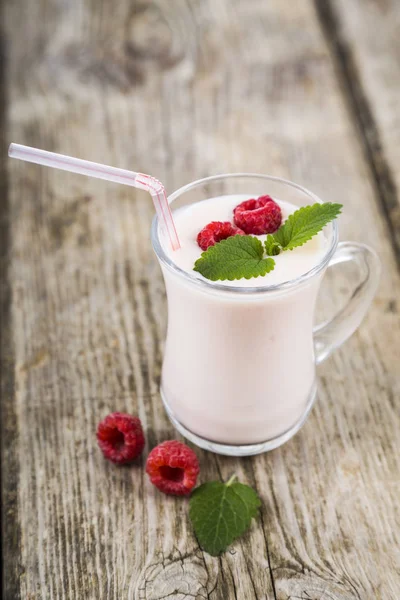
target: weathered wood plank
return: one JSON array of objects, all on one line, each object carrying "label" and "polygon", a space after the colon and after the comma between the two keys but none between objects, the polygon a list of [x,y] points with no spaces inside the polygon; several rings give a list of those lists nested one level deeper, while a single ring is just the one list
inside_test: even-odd
[{"label": "weathered wood plank", "polygon": [[[0,421],[1,425],[0,442],[1,453],[0,472],[0,495],[1,499],[0,514],[0,530],[2,539],[7,540],[7,549],[1,544],[0,552],[1,572],[0,578],[3,597],[19,598],[20,552],[20,529],[17,517],[17,498],[19,475],[19,463],[17,457],[17,434],[15,425],[16,421],[14,394],[14,362],[13,339],[11,324],[11,287],[8,283],[10,246],[11,241],[10,232],[10,210],[8,194],[7,165],[7,143],[5,138],[6,92],[4,73],[5,50],[2,35],[0,35]],[[2,22],[0,18],[0,31]]]},{"label": "weathered wood plank", "polygon": [[373,595],[388,600],[400,594],[399,520],[399,416],[393,400],[400,388],[397,368],[399,284],[386,223],[374,196],[373,185],[342,96],[312,2],[200,0],[167,2],[31,2],[15,1],[6,5],[9,106],[8,137],[16,141],[155,174],[171,189],[197,177],[216,172],[250,170],[286,176],[310,187],[327,200],[343,200],[342,237],[368,241],[379,251],[385,267],[377,300],[361,330],[321,368],[320,400],[305,427],[289,444],[271,454],[238,461],[200,452],[203,481],[237,472],[241,479],[255,485],[263,500],[262,519],[219,560],[201,553],[191,532],[185,501],[163,498],[149,485],[141,466],[119,470],[103,462],[93,437],[97,421],[111,410],[137,411],[147,429],[148,447],[174,434],[160,405],[158,386],[166,319],[163,283],[149,244],[148,230],[152,214],[151,202],[144,194],[27,165],[10,163],[12,333],[15,356],[15,397],[5,396],[6,406],[15,407],[19,474],[17,510],[21,539],[14,562],[21,565],[21,577],[8,576],[23,598],[93,598],[149,600],[199,598],[214,600],[320,598],[369,600]]},{"label": "weathered wood plank", "polygon": [[400,179],[398,166],[400,159],[400,112],[398,106],[398,99],[400,84],[400,4],[395,0],[316,0],[320,16],[335,57],[339,76],[343,80],[350,109],[358,128],[366,159],[374,175],[377,192],[388,220],[388,224],[398,261],[400,261],[400,203],[399,199]]}]

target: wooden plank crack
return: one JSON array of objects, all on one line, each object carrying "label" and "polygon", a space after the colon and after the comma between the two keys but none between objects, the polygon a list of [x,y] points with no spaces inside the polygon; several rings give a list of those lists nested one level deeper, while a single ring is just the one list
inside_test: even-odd
[{"label": "wooden plank crack", "polygon": [[400,269],[400,230],[392,216],[397,208],[397,197],[398,193],[395,181],[389,166],[378,128],[368,99],[361,82],[350,45],[341,32],[340,26],[332,0],[314,0],[321,25],[328,45],[331,50],[336,68],[340,78],[344,95],[353,121],[356,125],[365,159],[373,179],[377,198],[384,213],[393,249],[399,267]]},{"label": "wooden plank crack", "polygon": [[[21,598],[19,585],[21,533],[19,524],[17,495],[19,474],[17,453],[18,433],[14,399],[14,352],[11,317],[11,307],[12,295],[9,281],[10,227],[7,168],[6,164],[7,146],[5,131],[6,96],[5,83],[5,62],[4,35],[0,35],[0,196],[0,437],[1,451],[0,474],[0,533],[1,537],[0,552],[2,597],[18,600]],[[2,7],[0,5],[0,23],[2,23]]]}]

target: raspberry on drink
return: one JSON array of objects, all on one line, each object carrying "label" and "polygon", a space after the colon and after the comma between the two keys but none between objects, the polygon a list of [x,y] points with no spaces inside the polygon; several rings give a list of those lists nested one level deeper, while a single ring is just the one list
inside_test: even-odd
[{"label": "raspberry on drink", "polygon": [[205,226],[199,233],[197,237],[197,242],[201,249],[205,251],[211,246],[234,235],[245,235],[244,231],[234,226],[229,222],[222,222],[214,221]]},{"label": "raspberry on drink", "polygon": [[104,420],[99,423],[97,431],[97,438],[99,446],[102,451],[105,458],[116,464],[122,465],[131,462],[141,454],[145,445],[145,439],[141,423],[139,418],[123,413],[116,412],[107,416]]},{"label": "raspberry on drink", "polygon": [[259,235],[273,233],[280,227],[282,220],[282,214],[279,206],[269,195],[261,196],[257,199],[250,199],[243,202],[234,209],[234,224],[247,234]]},{"label": "raspberry on drink", "polygon": [[200,470],[197,456],[190,448],[181,442],[174,440],[163,442],[154,448],[149,454],[146,465],[146,470],[152,483],[161,491],[165,493],[180,496],[188,495],[196,484],[198,474]]}]

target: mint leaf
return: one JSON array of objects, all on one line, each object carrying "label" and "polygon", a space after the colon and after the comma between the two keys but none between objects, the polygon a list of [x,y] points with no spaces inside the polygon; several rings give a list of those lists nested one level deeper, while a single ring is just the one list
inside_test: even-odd
[{"label": "mint leaf", "polygon": [[268,235],[265,242],[265,246],[267,255],[272,256],[279,255],[281,251],[280,245],[279,244],[275,239],[273,235],[269,234]]},{"label": "mint leaf", "polygon": [[263,276],[270,272],[274,268],[275,264],[274,260],[270,258],[263,258],[264,252],[263,245],[260,240],[253,236],[243,236],[237,235],[228,238],[207,249],[195,263],[194,270],[200,273],[206,278],[213,281],[222,280],[232,280],[244,278],[249,279],[253,277]]},{"label": "mint leaf", "polygon": [[233,477],[226,484],[217,481],[203,484],[194,490],[190,500],[189,515],[199,542],[203,549],[213,556],[217,556],[227,548],[232,542],[246,531],[250,525],[252,518],[256,517],[261,503],[256,493],[251,487],[237,482],[233,483]]},{"label": "mint leaf", "polygon": [[327,203],[321,204],[317,203],[313,205],[302,207],[289,216],[285,222],[273,235],[276,242],[281,246],[283,250],[291,250],[296,247],[303,245],[323,229],[329,222],[333,220],[341,213],[342,204]]}]

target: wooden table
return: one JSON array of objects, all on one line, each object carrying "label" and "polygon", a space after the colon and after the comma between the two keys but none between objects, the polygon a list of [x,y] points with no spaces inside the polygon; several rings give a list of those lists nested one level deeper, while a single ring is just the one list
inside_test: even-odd
[{"label": "wooden table", "polygon": [[[4,599],[199,600],[397,600],[400,596],[399,280],[396,261],[400,256],[400,210],[397,192],[400,186],[400,3],[396,0],[142,0],[40,0],[3,0],[2,13],[3,40],[1,220],[1,411]],[[186,502],[159,494],[149,483],[142,465],[119,469],[104,461],[94,439],[96,424],[109,412],[119,410],[138,414],[145,425],[149,447],[176,434],[162,409],[158,389],[166,321],[166,304],[162,278],[148,239],[153,206],[145,193],[6,159],[6,147],[12,141],[155,174],[171,191],[193,179],[220,172],[241,171],[266,172],[302,183],[327,200],[345,204],[340,237],[369,243],[379,252],[383,265],[381,284],[373,307],[358,332],[320,368],[320,398],[303,430],[281,449],[254,458],[235,460],[199,451],[202,481],[238,474],[240,480],[256,487],[263,503],[261,516],[248,533],[219,559],[201,552],[190,527]],[[324,298],[328,313],[340,299],[339,286]]]}]

